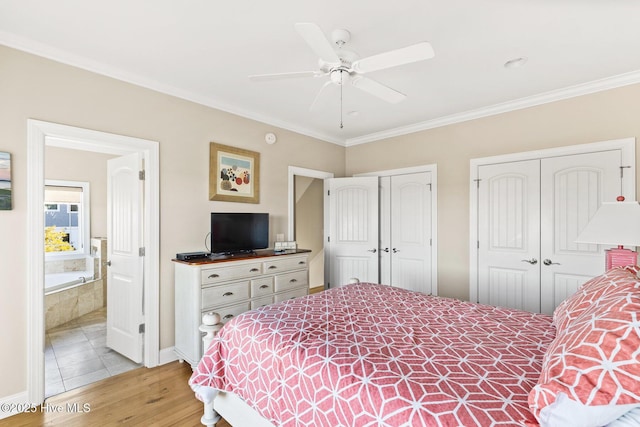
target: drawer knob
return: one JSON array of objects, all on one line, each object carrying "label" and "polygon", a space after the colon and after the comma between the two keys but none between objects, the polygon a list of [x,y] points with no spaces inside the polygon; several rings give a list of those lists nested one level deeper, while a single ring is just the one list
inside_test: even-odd
[{"label": "drawer knob", "polygon": [[232,318],[235,316],[232,314],[228,314],[224,316],[223,319],[223,320],[227,320]]},{"label": "drawer knob", "polygon": [[262,285],[261,284],[260,289],[265,289],[269,287],[268,285]]},{"label": "drawer knob", "polygon": [[233,292],[227,292],[222,295],[224,297],[228,296],[232,296],[233,294]]},{"label": "drawer knob", "polygon": [[297,282],[297,279],[292,279],[288,282],[293,283]]},{"label": "drawer knob", "polygon": [[278,266],[272,265],[267,268],[269,269],[276,269],[277,267]]},{"label": "drawer knob", "polygon": [[299,264],[300,265],[304,265],[305,263],[305,261],[299,261],[298,265]]},{"label": "drawer knob", "polygon": [[253,268],[249,271],[252,272],[257,272],[260,270],[257,268]]},{"label": "drawer knob", "polygon": [[219,276],[220,275],[214,273],[210,275],[209,274],[208,278],[218,278]]}]

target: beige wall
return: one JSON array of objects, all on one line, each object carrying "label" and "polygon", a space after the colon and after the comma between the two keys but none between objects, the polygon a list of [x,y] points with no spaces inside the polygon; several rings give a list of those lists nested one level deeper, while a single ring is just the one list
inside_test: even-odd
[{"label": "beige wall", "polygon": [[324,229],[323,225],[324,217],[324,195],[323,193],[324,183],[322,179],[299,176],[294,176],[295,196],[296,200],[295,209],[295,239],[299,248],[308,249],[312,251],[309,257],[309,281],[310,287],[318,287],[324,285],[324,244],[323,233]]},{"label": "beige wall", "polygon": [[440,295],[465,299],[469,297],[469,160],[475,158],[540,149],[640,136],[640,84],[616,89],[462,123],[401,136],[373,143],[349,147],[346,154],[346,169],[348,175],[358,173],[430,164],[438,164],[438,289]]},{"label": "beige wall", "polygon": [[[205,237],[209,229],[209,212],[214,210],[270,212],[271,216],[271,241],[277,232],[287,233],[287,186],[289,165],[328,171],[344,177],[344,148],[257,122],[18,51],[0,46],[0,150],[11,152],[13,162],[14,206],[12,211],[0,211],[0,296],[0,399],[25,391],[27,376],[26,358],[27,340],[27,257],[39,259],[43,254],[28,254],[26,242],[28,228],[26,198],[27,152],[26,140],[27,118],[35,119],[158,141],[160,149],[160,240],[160,348],[170,347],[174,344],[173,266],[170,260],[179,252],[203,250]],[[261,152],[261,201],[259,205],[224,202],[209,202],[208,197],[208,157],[210,141]],[[276,132],[279,141],[271,146],[264,142],[265,132]]]},{"label": "beige wall", "polygon": [[107,161],[115,156],[106,154],[46,146],[45,151],[45,179],[83,181],[90,183],[90,194],[91,232],[90,237],[106,237],[107,229]]}]

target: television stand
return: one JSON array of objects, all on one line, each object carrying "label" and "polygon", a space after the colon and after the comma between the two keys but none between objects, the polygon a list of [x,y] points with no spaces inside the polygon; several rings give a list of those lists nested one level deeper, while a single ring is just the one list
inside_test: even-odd
[{"label": "television stand", "polygon": [[263,306],[307,295],[309,290],[308,267],[309,250],[299,250],[290,254],[277,254],[272,249],[255,251],[250,254],[246,253],[185,261],[174,259],[175,275],[175,351],[181,361],[185,360],[195,367],[202,355],[202,344],[201,335],[198,330],[203,312],[217,312],[224,323],[243,312]]}]

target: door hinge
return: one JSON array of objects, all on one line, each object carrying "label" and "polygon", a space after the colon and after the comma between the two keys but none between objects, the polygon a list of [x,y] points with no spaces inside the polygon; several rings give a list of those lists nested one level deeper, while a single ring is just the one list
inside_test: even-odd
[{"label": "door hinge", "polygon": [[432,185],[430,182],[429,184],[425,184],[428,185],[430,193],[432,190]]},{"label": "door hinge", "polygon": [[430,238],[429,241],[429,246],[432,246],[432,238]]},{"label": "door hinge", "polygon": [[327,236],[327,241],[330,242],[330,236]]},{"label": "door hinge", "polygon": [[481,179],[474,179],[473,181],[477,182],[476,183],[477,188],[479,188],[479,186]]},{"label": "door hinge", "polygon": [[330,190],[327,190],[327,195],[330,196]]},{"label": "door hinge", "polygon": [[139,324],[139,333],[145,333],[145,324],[143,323],[141,324]]},{"label": "door hinge", "polygon": [[140,257],[144,257],[145,255],[145,247],[140,247],[139,250],[139,255]]},{"label": "door hinge", "polygon": [[140,170],[139,173],[139,180],[144,181],[145,179],[145,170]]},{"label": "door hinge", "polygon": [[624,169],[629,168],[631,168],[631,166],[620,166],[620,177],[621,179],[624,178]]},{"label": "door hinge", "polygon": [[479,249],[480,248],[479,241],[478,239],[477,244],[477,249]]}]

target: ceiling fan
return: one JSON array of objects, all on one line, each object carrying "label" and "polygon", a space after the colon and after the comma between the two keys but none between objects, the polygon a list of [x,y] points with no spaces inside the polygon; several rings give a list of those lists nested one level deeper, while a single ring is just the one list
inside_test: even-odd
[{"label": "ceiling fan", "polygon": [[[352,52],[342,48],[350,39],[350,32],[344,29],[337,29],[332,32],[333,44],[329,41],[319,26],[313,23],[296,23],[295,29],[319,58],[319,70],[253,75],[248,77],[253,81],[268,81],[287,78],[318,77],[329,76],[329,80],[322,86],[309,108],[313,109],[322,92],[329,86],[333,84],[340,86],[342,95],[342,88],[344,84],[348,83],[385,101],[395,104],[405,99],[406,95],[363,75],[371,72],[429,59],[435,55],[432,46],[427,42],[422,42],[406,47],[389,51],[360,59]],[[334,44],[339,48],[334,50]]]}]

